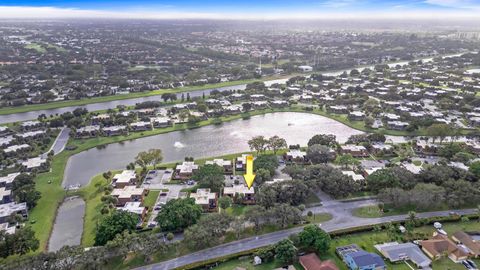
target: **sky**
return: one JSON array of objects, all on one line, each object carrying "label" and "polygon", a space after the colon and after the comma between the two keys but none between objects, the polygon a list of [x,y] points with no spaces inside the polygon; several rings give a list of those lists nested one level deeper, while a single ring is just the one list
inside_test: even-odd
[{"label": "sky", "polygon": [[480,19],[480,0],[341,0],[224,0],[201,0],[197,1],[189,0],[135,0],[88,0],[84,1],[74,0],[32,0],[26,1],[0,0],[0,18],[132,18],[155,19],[188,19],[192,18],[205,19],[326,19],[333,18],[337,19],[360,18],[396,18],[400,19],[419,18],[443,18]]}]

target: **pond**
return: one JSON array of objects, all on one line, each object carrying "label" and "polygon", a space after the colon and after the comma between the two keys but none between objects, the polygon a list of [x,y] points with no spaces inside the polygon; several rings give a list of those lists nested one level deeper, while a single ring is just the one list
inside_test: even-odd
[{"label": "pond", "polygon": [[58,250],[65,246],[71,246],[80,245],[83,229],[83,220],[85,212],[85,203],[83,199],[79,197],[69,197],[59,206],[52,233],[49,240],[48,249],[49,252],[53,252]]}]

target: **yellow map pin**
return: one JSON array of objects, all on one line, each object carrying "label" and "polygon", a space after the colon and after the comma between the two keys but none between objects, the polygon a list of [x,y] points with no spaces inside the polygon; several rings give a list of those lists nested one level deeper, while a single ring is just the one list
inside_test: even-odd
[{"label": "yellow map pin", "polygon": [[252,187],[255,177],[255,175],[253,172],[253,157],[252,155],[248,155],[247,157],[246,155],[246,174],[244,174],[244,178],[247,185],[249,189]]}]

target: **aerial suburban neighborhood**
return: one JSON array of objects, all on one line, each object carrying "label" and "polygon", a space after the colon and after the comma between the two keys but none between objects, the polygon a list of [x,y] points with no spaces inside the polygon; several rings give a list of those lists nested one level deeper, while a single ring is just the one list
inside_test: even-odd
[{"label": "aerial suburban neighborhood", "polygon": [[[41,20],[6,19],[0,13],[0,269],[215,269],[219,270],[282,269],[294,270],[479,269],[480,253],[480,30],[468,21],[445,21],[434,24],[426,20],[408,22],[401,20],[304,21],[192,20],[49,18]],[[39,13],[56,7],[31,8]],[[82,12],[73,6],[69,11]]]}]

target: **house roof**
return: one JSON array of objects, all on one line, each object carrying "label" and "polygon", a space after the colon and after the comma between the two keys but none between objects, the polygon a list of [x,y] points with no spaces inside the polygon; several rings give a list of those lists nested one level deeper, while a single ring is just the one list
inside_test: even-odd
[{"label": "house roof", "polygon": [[380,245],[375,245],[375,248],[380,252],[387,258],[392,262],[407,260],[411,261],[420,267],[424,267],[430,265],[431,261],[420,249],[418,246],[412,243],[404,243],[400,244],[396,242],[389,243],[385,243]]},{"label": "house roof", "polygon": [[338,270],[338,267],[331,261],[330,260],[322,262],[315,253],[311,253],[306,255],[298,257],[301,265],[302,265],[305,270]]},{"label": "house roof", "polygon": [[351,257],[352,259],[359,268],[365,267],[366,266],[375,265],[376,267],[381,266],[385,266],[385,264],[381,257],[379,255],[361,250],[345,255]]},{"label": "house roof", "polygon": [[457,241],[461,243],[469,249],[471,253],[475,255],[476,256],[480,255],[480,243],[475,242],[473,238],[468,234],[462,231],[457,231],[459,232],[454,233],[452,237],[455,241]]},{"label": "house roof", "polygon": [[421,246],[431,254],[434,256],[440,255],[445,252],[448,252],[448,254],[453,254],[457,257],[463,257],[468,255],[466,252],[460,249],[446,236],[441,234],[436,234],[432,239],[421,241]]}]

